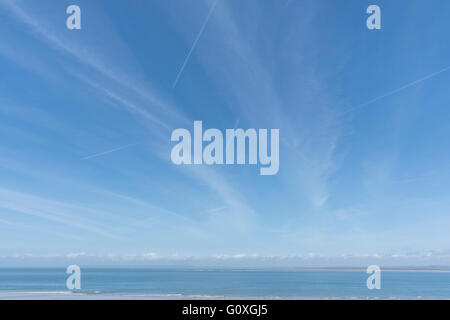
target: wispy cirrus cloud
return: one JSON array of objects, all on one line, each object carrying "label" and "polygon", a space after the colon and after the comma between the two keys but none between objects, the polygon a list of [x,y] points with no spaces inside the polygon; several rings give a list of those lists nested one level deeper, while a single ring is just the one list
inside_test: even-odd
[{"label": "wispy cirrus cloud", "polygon": [[118,236],[105,230],[99,222],[85,217],[83,213],[89,212],[94,214],[98,219],[105,215],[105,213],[77,205],[55,201],[32,195],[22,193],[10,190],[4,188],[0,188],[0,207],[10,213],[10,215],[25,214],[36,218],[58,223],[59,224],[87,231],[109,237],[116,238]]},{"label": "wispy cirrus cloud", "polygon": [[[31,30],[57,50],[76,58],[78,62],[88,66],[102,75],[105,79],[95,83],[80,71],[75,71],[70,68],[65,68],[84,83],[94,88],[97,92],[142,118],[167,130],[174,127],[179,123],[189,124],[188,118],[175,106],[153,88],[145,89],[137,81],[120,75],[120,70],[103,63],[101,58],[86,48],[79,45],[68,42],[56,33],[45,27],[36,19],[28,13],[25,8],[18,3],[8,0],[3,3],[20,21],[30,26]],[[237,196],[232,187],[220,174],[212,169],[198,170],[198,175],[182,172],[192,179],[200,180],[218,193],[223,203],[232,208],[232,213],[235,218],[248,216],[248,212],[252,211],[241,197]],[[87,159],[109,153],[125,149],[125,147],[119,147],[107,151],[95,152],[90,156],[81,159]],[[131,92],[138,95],[139,99],[123,91],[119,92],[114,83],[118,83]],[[164,136],[153,130],[157,138],[153,143],[167,143]],[[147,109],[141,106],[139,101],[143,101],[145,105],[151,107]],[[167,156],[158,154],[161,160],[166,160]]]},{"label": "wispy cirrus cloud", "polygon": [[[282,40],[277,39],[277,53],[282,52],[295,68],[289,71],[288,79],[298,80],[297,74],[303,75],[297,86],[288,85],[296,90],[288,91],[281,90],[280,80],[272,70],[277,68],[270,56],[258,49],[259,34],[244,34],[236,17],[236,9],[229,2],[218,2],[213,18],[209,23],[208,34],[203,35],[202,44],[195,52],[195,57],[222,90],[226,92],[231,110],[244,126],[280,128],[283,159],[279,173],[285,178],[286,185],[294,189],[315,208],[321,208],[328,200],[328,177],[340,166],[335,155],[341,132],[339,115],[334,108],[341,103],[338,98],[324,86],[326,74],[319,71],[320,61],[316,58],[306,60],[301,47],[297,47],[295,43],[287,42],[291,34],[283,35]],[[294,30],[304,29],[315,30],[313,17],[320,10],[318,5],[309,5],[307,17],[302,19],[301,26],[296,25]],[[305,38],[309,46],[318,46],[312,36],[301,33],[300,37]],[[174,21],[174,25],[180,28],[179,32],[188,40],[186,29]],[[265,24],[257,20],[261,12],[257,11],[249,19],[258,21],[263,29]],[[203,1],[204,7],[196,8],[202,11],[211,4],[207,1]],[[227,55],[219,54],[226,49]],[[281,5],[277,10],[284,10]]]}]

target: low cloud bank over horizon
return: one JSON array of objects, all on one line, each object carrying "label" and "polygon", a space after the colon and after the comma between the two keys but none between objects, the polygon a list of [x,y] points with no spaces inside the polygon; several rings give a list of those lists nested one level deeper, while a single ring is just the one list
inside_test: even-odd
[{"label": "low cloud bank over horizon", "polygon": [[311,253],[300,255],[269,255],[247,254],[224,254],[195,256],[191,255],[161,255],[154,253],[130,254],[90,254],[85,252],[62,254],[20,254],[0,257],[0,267],[63,267],[72,264],[77,264],[86,266],[123,267],[216,267],[268,268],[303,268],[314,267],[318,268],[325,267],[366,267],[372,264],[389,267],[400,267],[439,266],[450,269],[450,250],[434,250],[436,251],[412,252],[401,254],[343,254],[331,256]]}]

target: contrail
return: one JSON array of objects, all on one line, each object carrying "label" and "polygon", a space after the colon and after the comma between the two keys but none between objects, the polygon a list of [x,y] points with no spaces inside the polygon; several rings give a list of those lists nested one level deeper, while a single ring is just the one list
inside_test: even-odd
[{"label": "contrail", "polygon": [[107,154],[124,149],[138,144],[140,143],[133,143],[135,144],[131,144],[120,147],[106,151],[98,153],[91,155],[85,157],[80,159],[82,161],[90,159]]},{"label": "contrail", "polygon": [[368,105],[387,97],[395,94],[403,90],[416,85],[446,71],[450,70],[450,66],[447,66],[447,67],[439,71],[430,74],[424,77],[407,84],[401,87],[390,92],[379,96],[375,98],[357,106],[346,111],[344,111],[342,115],[349,113]]},{"label": "contrail", "polygon": [[213,12],[218,0],[215,0],[212,5],[204,22],[195,40],[194,41],[192,46],[188,54],[185,59],[183,64],[173,83],[172,88],[175,88],[176,85],[188,61],[192,53],[206,26],[209,20],[211,15]]}]

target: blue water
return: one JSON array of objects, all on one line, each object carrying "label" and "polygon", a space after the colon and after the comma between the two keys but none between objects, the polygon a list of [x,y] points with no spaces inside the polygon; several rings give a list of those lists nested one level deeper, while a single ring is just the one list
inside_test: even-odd
[{"label": "blue water", "polygon": [[[126,269],[96,269],[82,269],[81,280],[81,293],[96,295],[107,294],[124,295],[173,296],[189,298],[195,297],[216,298],[268,298],[307,299],[311,298],[328,299],[450,299],[450,273],[398,272],[386,272],[381,274],[381,290],[367,290],[366,281],[368,275],[364,272],[339,272],[309,271],[291,272],[269,271],[218,270]],[[65,268],[59,269],[0,269],[0,292],[67,292]]]}]

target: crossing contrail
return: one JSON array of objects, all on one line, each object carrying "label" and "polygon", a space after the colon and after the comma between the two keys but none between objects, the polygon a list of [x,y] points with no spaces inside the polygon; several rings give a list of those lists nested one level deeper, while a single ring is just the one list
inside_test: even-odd
[{"label": "crossing contrail", "polygon": [[343,115],[354,111],[373,103],[377,101],[387,97],[393,95],[410,87],[414,86],[431,78],[435,76],[450,70],[450,66],[445,67],[447,68],[441,69],[441,70],[430,74],[424,77],[409,83],[401,87],[379,96],[368,101],[355,107],[343,112]]},{"label": "crossing contrail", "polygon": [[120,147],[106,151],[90,155],[80,159],[82,161],[90,159],[104,155],[117,151],[139,144],[140,143],[133,143],[135,144],[131,144]]},{"label": "crossing contrail", "polygon": [[201,36],[213,12],[218,0],[215,0],[212,5],[204,22],[195,40],[194,41],[192,46],[188,54],[185,59],[183,64],[173,83],[172,88],[175,88],[176,85],[191,55],[197,44],[197,43]]}]

